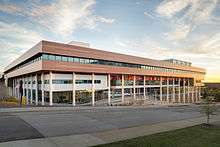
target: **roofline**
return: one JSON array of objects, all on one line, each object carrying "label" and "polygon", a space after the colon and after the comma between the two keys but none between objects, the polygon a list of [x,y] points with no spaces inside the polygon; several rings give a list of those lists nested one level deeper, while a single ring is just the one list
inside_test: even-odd
[{"label": "roofline", "polygon": [[[153,59],[147,58],[131,55],[114,52],[102,50],[101,49],[97,49],[88,47],[84,47],[75,45],[67,44],[58,42],[43,40],[37,43],[37,44],[27,51],[20,56],[7,66],[4,68],[5,72],[23,62],[29,58],[39,53],[43,52],[43,46],[47,44],[53,44],[62,46],[73,47],[81,48],[97,51],[95,52],[110,53],[119,56],[125,56],[142,60],[145,60],[149,62],[158,62],[165,66],[160,66],[162,67],[173,68],[173,69],[177,68],[178,70],[178,67],[181,68],[185,67],[190,68],[188,67],[192,68],[192,71],[198,71],[205,72],[207,71],[203,68],[191,66],[178,65],[174,65],[174,64],[167,61]],[[150,65],[153,66],[159,66],[157,65]],[[172,67],[167,67],[170,66]],[[146,64],[147,66],[147,63]],[[196,70],[193,70],[194,69]]]}]

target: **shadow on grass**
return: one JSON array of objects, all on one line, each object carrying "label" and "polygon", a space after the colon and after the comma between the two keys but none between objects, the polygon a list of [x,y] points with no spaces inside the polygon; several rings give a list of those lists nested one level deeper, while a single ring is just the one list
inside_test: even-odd
[{"label": "shadow on grass", "polygon": [[136,138],[126,140],[97,146],[98,147],[220,147],[220,126],[215,124],[210,125],[204,124],[200,124],[202,125],[198,125],[191,127],[160,133],[147,136],[144,136]]}]

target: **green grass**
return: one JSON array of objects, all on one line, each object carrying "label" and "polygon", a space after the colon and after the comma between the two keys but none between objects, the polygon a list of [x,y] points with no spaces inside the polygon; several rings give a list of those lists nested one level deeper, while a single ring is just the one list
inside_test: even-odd
[{"label": "green grass", "polygon": [[213,126],[209,128],[199,125],[195,126],[177,130],[166,132],[136,138],[117,142],[112,143],[103,145],[99,145],[99,147],[220,147],[220,126]]}]

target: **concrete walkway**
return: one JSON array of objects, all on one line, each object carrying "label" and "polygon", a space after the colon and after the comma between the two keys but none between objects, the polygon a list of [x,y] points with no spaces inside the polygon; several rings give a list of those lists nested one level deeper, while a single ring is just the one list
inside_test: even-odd
[{"label": "concrete walkway", "polygon": [[[150,125],[145,125],[133,127],[114,130],[95,133],[89,134],[71,135],[67,136],[53,137],[38,139],[23,140],[0,143],[0,147],[40,147],[38,146],[47,147],[80,147],[91,146],[101,144],[109,143],[122,140],[141,136],[153,134],[161,132],[173,130],[187,127],[200,124],[204,122],[205,122],[205,117],[200,117],[198,118],[187,119],[183,120],[170,122],[158,123]],[[220,117],[219,115],[212,118],[211,121],[212,122],[220,121]]]},{"label": "concrete walkway", "polygon": [[24,107],[6,108],[0,108],[0,113],[11,113],[28,112],[38,112],[53,111],[70,110],[84,110],[93,109],[91,110],[98,109],[107,109],[124,108],[153,108],[174,107],[191,106],[198,106],[194,104],[160,104],[162,105],[158,105],[138,106],[74,106],[76,107],[70,106],[41,106],[31,107],[33,106],[28,107]]}]

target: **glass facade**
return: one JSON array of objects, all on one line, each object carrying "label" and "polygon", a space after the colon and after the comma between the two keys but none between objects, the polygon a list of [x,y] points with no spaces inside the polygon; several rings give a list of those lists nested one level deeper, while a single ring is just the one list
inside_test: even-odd
[{"label": "glass facade", "polygon": [[31,59],[26,61],[26,63],[23,63],[19,65],[12,69],[11,70],[19,69],[20,68],[35,62],[42,60],[58,61],[65,62],[74,62],[82,64],[97,64],[101,65],[118,66],[123,67],[136,68],[148,70],[155,70],[164,72],[181,73],[199,74],[206,74],[202,72],[197,72],[186,70],[175,69],[169,68],[161,67],[146,65],[137,64],[129,63],[125,63],[121,62],[111,61],[96,59],[92,59],[76,57],[70,57],[66,56],[56,55],[47,54],[43,53],[43,54],[37,56]]}]

